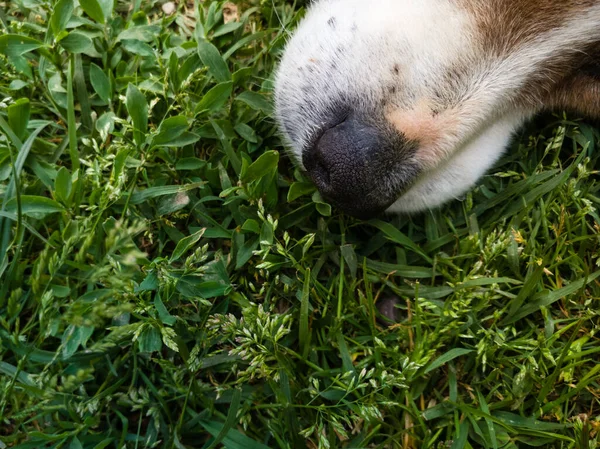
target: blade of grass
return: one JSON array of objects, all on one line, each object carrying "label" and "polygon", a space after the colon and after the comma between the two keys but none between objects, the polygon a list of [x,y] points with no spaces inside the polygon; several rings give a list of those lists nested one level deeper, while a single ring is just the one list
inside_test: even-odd
[{"label": "blade of grass", "polygon": [[77,135],[74,100],[73,83],[73,77],[75,66],[74,55],[71,55],[67,72],[67,122],[69,143],[69,147],[72,169],[73,172],[80,168],[79,154],[77,146]]},{"label": "blade of grass", "polygon": [[221,443],[235,423],[240,405],[241,399],[241,390],[235,389],[233,392],[233,394],[226,420],[218,434],[214,438],[213,442],[205,449],[212,449]]},{"label": "blade of grass", "polygon": [[83,126],[88,130],[86,131],[91,132],[93,128],[91,110],[90,102],[84,75],[81,54],[77,54],[73,56],[74,58],[74,69],[73,82],[74,82],[77,94],[77,98],[81,109],[81,119]]},{"label": "blade of grass", "polygon": [[310,301],[311,270],[310,268],[306,270],[301,299],[300,319],[299,330],[299,341],[301,353],[305,359],[308,355],[310,339],[309,326],[309,321],[308,317]]}]

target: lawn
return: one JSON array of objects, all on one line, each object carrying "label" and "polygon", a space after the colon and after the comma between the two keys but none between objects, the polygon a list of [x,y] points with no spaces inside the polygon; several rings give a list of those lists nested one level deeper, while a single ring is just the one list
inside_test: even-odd
[{"label": "lawn", "polygon": [[303,5],[279,0],[265,1],[183,3],[110,0],[7,0],[0,4],[0,448],[200,448],[253,449],[276,448],[598,448],[600,397],[600,252],[599,131],[589,122],[560,115],[540,116],[517,135],[511,150],[472,193],[440,209],[426,214],[361,221],[344,216],[324,202],[287,157],[272,117],[273,72],[289,33],[303,14]]}]

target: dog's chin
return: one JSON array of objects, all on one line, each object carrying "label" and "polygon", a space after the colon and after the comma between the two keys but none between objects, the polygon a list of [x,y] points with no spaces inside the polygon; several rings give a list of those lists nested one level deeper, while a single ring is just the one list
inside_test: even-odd
[{"label": "dog's chin", "polygon": [[388,201],[384,203],[379,199],[376,201],[370,201],[362,199],[353,202],[349,201],[341,203],[323,196],[324,199],[330,203],[337,209],[345,214],[361,220],[366,220],[378,217],[384,215],[386,211],[394,202],[394,200]]},{"label": "dog's chin", "polygon": [[[406,186],[410,184],[402,178],[402,182],[396,182],[395,188],[393,180],[398,180],[398,176],[392,175],[386,176],[382,174],[378,178],[371,186],[371,188],[357,194],[353,194],[356,192],[331,189],[331,182],[322,182],[319,176],[315,176],[314,171],[310,178],[317,187],[323,199],[333,206],[336,209],[347,215],[360,219],[365,220],[385,215],[406,190]],[[352,178],[348,177],[348,183],[352,183]]]}]

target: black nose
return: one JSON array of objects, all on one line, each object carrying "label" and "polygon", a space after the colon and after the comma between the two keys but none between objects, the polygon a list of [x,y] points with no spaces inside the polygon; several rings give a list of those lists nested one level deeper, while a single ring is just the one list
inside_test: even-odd
[{"label": "black nose", "polygon": [[393,131],[350,115],[345,121],[325,131],[313,146],[303,152],[303,163],[309,175],[321,193],[323,197],[348,214],[361,218],[373,217],[387,209],[399,196],[399,185],[405,182],[404,169],[397,170],[401,161],[405,141]]}]

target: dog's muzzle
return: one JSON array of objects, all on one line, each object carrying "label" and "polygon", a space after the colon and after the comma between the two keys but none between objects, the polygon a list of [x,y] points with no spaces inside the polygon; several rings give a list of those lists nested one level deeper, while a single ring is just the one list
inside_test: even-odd
[{"label": "dog's muzzle", "polygon": [[348,214],[360,218],[368,218],[379,214],[391,205],[416,175],[416,167],[406,162],[410,147],[404,138],[394,130],[360,118],[351,113],[340,123],[322,132],[303,153],[303,164],[311,178],[325,199]]}]

